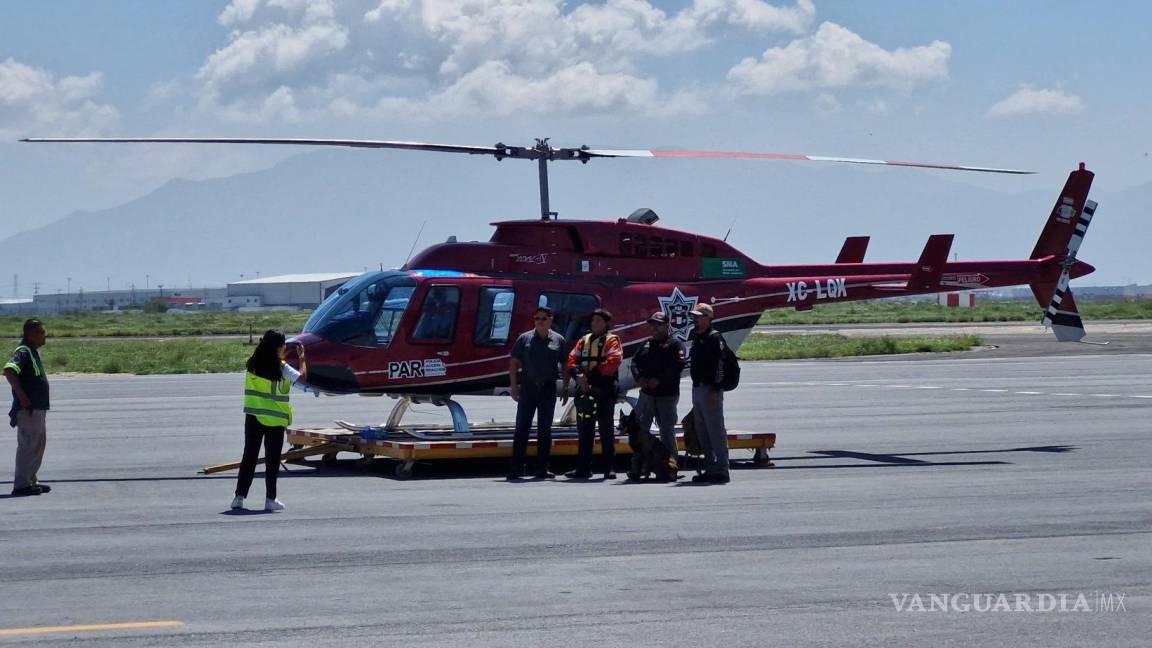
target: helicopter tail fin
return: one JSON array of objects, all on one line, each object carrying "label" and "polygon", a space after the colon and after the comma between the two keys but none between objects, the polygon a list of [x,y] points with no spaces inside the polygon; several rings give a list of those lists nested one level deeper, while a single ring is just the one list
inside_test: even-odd
[{"label": "helicopter tail fin", "polygon": [[943,273],[954,237],[954,234],[938,234],[930,236],[914,269],[907,283],[907,290],[931,290],[939,287],[941,278]]},{"label": "helicopter tail fin", "polygon": [[[1067,181],[1031,254],[1030,259],[1037,259],[1052,255],[1062,255],[1066,253],[1088,202],[1087,198],[1094,176],[1092,172],[1085,169],[1082,162],[1079,169],[1070,173]],[[1087,220],[1092,218],[1090,212]]]},{"label": "helicopter tail fin", "polygon": [[846,263],[863,263],[867,249],[870,240],[870,236],[853,236],[846,238],[839,253],[835,263],[839,264]]},{"label": "helicopter tail fin", "polygon": [[1068,275],[1066,270],[1055,283],[1030,283],[1034,295],[1041,306],[1045,308],[1042,324],[1051,327],[1058,341],[1068,341],[1077,342],[1083,339],[1086,334],[1082,319],[1078,311],[1072,291],[1068,284]]},{"label": "helicopter tail fin", "polygon": [[1086,333],[1070,285],[1070,269],[1078,263],[1076,257],[1081,243],[1098,205],[1087,198],[1094,175],[1081,163],[1078,170],[1071,172],[1030,257],[1036,259],[1053,256],[1062,257],[1060,273],[1055,281],[1049,280],[1032,282],[1030,286],[1037,301],[1044,310],[1042,324],[1051,328],[1059,341],[1081,341]]}]

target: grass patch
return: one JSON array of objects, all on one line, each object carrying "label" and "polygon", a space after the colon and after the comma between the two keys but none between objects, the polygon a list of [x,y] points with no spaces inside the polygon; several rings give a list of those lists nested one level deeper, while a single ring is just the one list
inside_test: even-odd
[{"label": "grass patch", "polygon": [[50,371],[62,372],[148,375],[155,374],[186,374],[239,372],[244,370],[245,363],[254,347],[247,344],[246,340],[173,339],[167,340],[79,340],[55,339],[40,349],[42,359]]},{"label": "grass patch", "polygon": [[[229,311],[214,311],[187,313],[145,313],[136,311],[114,313],[48,314],[38,316],[46,325],[50,338],[85,337],[183,336],[206,335],[246,335],[251,331],[256,338],[269,328],[281,330],[289,335],[300,332],[312,311],[276,311],[261,313]],[[20,339],[24,316],[1,316],[0,321],[0,337]]]},{"label": "grass patch", "polygon": [[[835,303],[818,306],[810,311],[797,311],[793,309],[774,309],[764,312],[759,324],[772,325],[809,325],[863,323],[867,324],[933,322],[982,322],[1039,321],[1043,313],[1035,302],[978,302],[977,307],[964,309],[943,307],[933,302],[914,302],[891,300]],[[1152,319],[1152,300],[1084,301],[1077,304],[1084,319],[1093,320],[1126,319]]]},{"label": "grass patch", "polygon": [[852,337],[838,335],[776,335],[753,333],[739,349],[738,356],[744,360],[772,360],[879,355],[924,352],[945,352],[966,350],[983,344],[982,337],[974,335],[927,337]]}]

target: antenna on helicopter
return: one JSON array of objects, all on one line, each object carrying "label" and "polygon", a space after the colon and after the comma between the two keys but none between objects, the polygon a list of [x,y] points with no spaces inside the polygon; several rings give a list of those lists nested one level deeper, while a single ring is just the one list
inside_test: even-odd
[{"label": "antenna on helicopter", "polygon": [[404,263],[407,264],[408,260],[410,259],[419,240],[423,230],[427,223],[427,218],[422,223],[417,233],[413,243],[407,256]]}]

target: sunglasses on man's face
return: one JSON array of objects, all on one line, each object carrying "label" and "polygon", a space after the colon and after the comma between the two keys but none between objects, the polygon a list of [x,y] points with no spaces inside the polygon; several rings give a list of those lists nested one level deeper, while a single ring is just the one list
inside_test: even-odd
[{"label": "sunglasses on man's face", "polygon": [[536,321],[548,321],[552,318],[545,316],[538,316],[533,318]]}]

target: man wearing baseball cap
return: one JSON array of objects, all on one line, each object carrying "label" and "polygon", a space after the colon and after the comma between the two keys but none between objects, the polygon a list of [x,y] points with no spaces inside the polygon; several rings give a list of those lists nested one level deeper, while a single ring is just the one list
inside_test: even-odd
[{"label": "man wearing baseball cap", "polygon": [[711,327],[715,312],[710,304],[700,303],[690,313],[694,321],[694,329],[690,338],[692,344],[690,352],[691,376],[693,384],[692,394],[693,414],[698,437],[703,450],[705,467],[704,473],[693,477],[692,482],[699,483],[724,484],[729,482],[729,456],[723,408],[723,396],[724,371],[723,354],[727,345],[721,333]]},{"label": "man wearing baseball cap", "polygon": [[668,315],[661,310],[652,314],[647,321],[651,337],[644,343],[633,359],[631,367],[632,374],[641,390],[635,409],[638,425],[641,430],[649,430],[654,418],[659,427],[661,439],[675,459],[678,452],[675,427],[680,389],[680,379],[687,362],[685,347],[681,341],[670,334]]}]

